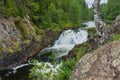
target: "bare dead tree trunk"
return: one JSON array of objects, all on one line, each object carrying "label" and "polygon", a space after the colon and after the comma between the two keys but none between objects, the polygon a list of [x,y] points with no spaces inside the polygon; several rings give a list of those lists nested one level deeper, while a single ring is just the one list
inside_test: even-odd
[{"label": "bare dead tree trunk", "polygon": [[96,27],[98,34],[98,44],[101,45],[99,44],[104,44],[105,40],[105,30],[104,26],[105,28],[105,23],[103,22],[101,17],[100,14],[99,8],[100,4],[100,0],[94,0],[93,9],[94,7],[94,19]]}]

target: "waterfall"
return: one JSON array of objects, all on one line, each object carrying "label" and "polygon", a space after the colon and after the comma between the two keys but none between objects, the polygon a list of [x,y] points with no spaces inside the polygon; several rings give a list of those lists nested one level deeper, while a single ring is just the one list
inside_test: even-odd
[{"label": "waterfall", "polygon": [[95,27],[95,23],[92,21],[88,21],[90,22],[83,22],[82,24],[86,25],[86,28],[91,28]]},{"label": "waterfall", "polygon": [[90,21],[88,22],[81,23],[87,26],[83,28],[81,28],[74,30],[68,29],[70,30],[65,30],[60,36],[58,39],[58,41],[57,39],[52,47],[49,47],[45,48],[39,52],[38,57],[42,55],[43,54],[50,52],[53,52],[51,51],[55,52],[57,57],[61,57],[68,54],[70,50],[72,50],[73,49],[75,45],[81,44],[87,41],[88,37],[88,33],[87,30],[88,28],[92,28],[95,27],[95,23],[92,21]]},{"label": "waterfall", "polygon": [[81,29],[73,30],[69,29],[71,30],[66,30],[62,33],[58,39],[58,41],[57,39],[52,47],[48,47],[40,51],[39,55],[37,56],[39,56],[48,52],[53,51],[55,52],[57,57],[61,57],[68,54],[69,51],[73,49],[75,45],[82,44],[82,43],[87,41],[88,37],[88,33],[87,30]]}]

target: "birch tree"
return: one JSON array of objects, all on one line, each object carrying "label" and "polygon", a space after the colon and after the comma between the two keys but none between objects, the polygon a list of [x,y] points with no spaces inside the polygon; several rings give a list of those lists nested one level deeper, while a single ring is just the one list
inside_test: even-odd
[{"label": "birch tree", "polygon": [[94,19],[96,27],[98,34],[98,44],[104,44],[105,40],[105,27],[104,29],[105,25],[106,24],[102,21],[102,17],[101,19],[99,8],[100,10],[99,5],[100,7],[100,0],[94,0],[93,9],[94,7],[93,11],[94,9]]}]

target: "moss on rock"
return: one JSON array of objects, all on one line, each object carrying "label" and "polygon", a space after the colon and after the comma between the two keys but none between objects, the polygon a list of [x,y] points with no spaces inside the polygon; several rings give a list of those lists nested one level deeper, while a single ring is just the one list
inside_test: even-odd
[{"label": "moss on rock", "polygon": [[28,39],[29,35],[28,36],[28,31],[27,26],[24,25],[26,24],[24,24],[22,19],[20,18],[16,20],[15,23],[17,29],[20,30],[22,36],[24,40],[27,39]]},{"label": "moss on rock", "polygon": [[97,33],[96,28],[88,28],[89,38],[93,38]]}]

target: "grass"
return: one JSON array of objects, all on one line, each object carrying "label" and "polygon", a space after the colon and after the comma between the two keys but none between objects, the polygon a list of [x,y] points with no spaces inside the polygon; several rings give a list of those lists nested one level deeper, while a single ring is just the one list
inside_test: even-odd
[{"label": "grass", "polygon": [[120,34],[115,34],[112,39],[114,40],[112,41],[120,40]]}]

